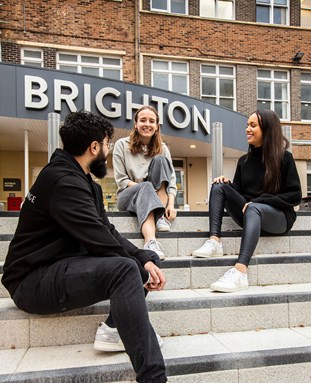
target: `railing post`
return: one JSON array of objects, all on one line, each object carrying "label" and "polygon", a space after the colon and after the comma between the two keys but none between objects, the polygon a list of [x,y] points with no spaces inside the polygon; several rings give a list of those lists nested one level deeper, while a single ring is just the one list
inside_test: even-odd
[{"label": "railing post", "polygon": [[284,126],[282,127],[283,131],[283,134],[287,139],[289,142],[289,147],[288,149],[291,153],[292,151],[292,131],[291,126]]},{"label": "railing post", "polygon": [[220,122],[214,122],[212,125],[212,179],[223,174],[223,138],[222,123]]},{"label": "railing post", "polygon": [[51,156],[55,150],[55,149],[59,147],[59,128],[61,120],[60,114],[52,112],[48,114],[48,161],[50,161]]}]

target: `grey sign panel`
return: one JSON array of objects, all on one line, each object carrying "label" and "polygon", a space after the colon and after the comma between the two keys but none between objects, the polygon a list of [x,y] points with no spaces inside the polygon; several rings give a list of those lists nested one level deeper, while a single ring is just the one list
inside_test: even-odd
[{"label": "grey sign panel", "polygon": [[168,91],[126,82],[67,72],[0,63],[0,115],[21,118],[47,120],[50,112],[59,113],[63,119],[70,111],[81,110],[86,110],[101,114],[111,119],[115,127],[131,130],[135,112],[141,105],[152,105],[159,111],[162,134],[206,142],[211,142],[211,127],[213,122],[221,122],[223,126],[223,142],[225,146],[244,151],[247,147],[245,141],[240,138],[245,133],[246,117],[238,113],[198,99]]}]

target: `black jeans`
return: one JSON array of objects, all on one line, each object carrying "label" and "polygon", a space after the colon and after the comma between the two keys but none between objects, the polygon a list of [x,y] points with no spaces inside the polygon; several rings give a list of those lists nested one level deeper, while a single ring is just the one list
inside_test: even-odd
[{"label": "black jeans", "polygon": [[212,185],[209,204],[210,228],[210,236],[216,236],[220,238],[221,232],[221,228],[224,211],[225,208],[228,213],[237,224],[243,228],[239,256],[237,262],[248,266],[251,258],[254,252],[260,237],[261,231],[273,234],[278,234],[285,233],[287,229],[287,223],[285,215],[282,211],[266,204],[258,203],[252,203],[248,205],[245,214],[242,213],[243,206],[247,203],[246,199],[233,188],[230,184],[223,183],[215,184]]},{"label": "black jeans", "polygon": [[27,312],[37,314],[48,314],[61,312],[91,305],[100,301],[110,299],[112,315],[121,338],[137,375],[136,380],[141,383],[163,383],[167,381],[164,362],[157,338],[149,319],[141,276],[136,262],[129,258],[119,257],[86,257],[70,257],[59,261],[47,267],[36,269],[23,280],[17,289],[13,297],[14,301],[19,308]]}]

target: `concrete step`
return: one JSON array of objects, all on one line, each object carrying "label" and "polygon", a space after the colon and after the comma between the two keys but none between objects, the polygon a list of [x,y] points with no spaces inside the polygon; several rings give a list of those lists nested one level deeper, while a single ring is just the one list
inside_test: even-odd
[{"label": "concrete step", "polygon": [[[162,349],[170,382],[175,383],[269,383],[306,383],[311,381],[311,327],[299,328],[287,328],[245,331],[246,332],[211,333],[191,336],[165,337]],[[135,378],[128,357],[126,353],[105,353],[94,351],[92,344],[73,345],[25,348],[0,351],[0,382],[20,383],[25,382],[31,383],[54,382],[70,383],[85,382],[112,382],[127,383],[134,382]]]},{"label": "concrete step", "polygon": [[[178,336],[202,334],[212,332],[223,332],[248,331],[262,329],[299,327],[311,326],[311,283],[303,284],[270,286],[252,286],[248,290],[235,293],[227,294],[213,292],[209,289],[166,290],[159,292],[153,292],[148,295],[147,301],[150,319],[158,333],[162,336]],[[54,315],[37,316],[26,313],[16,308],[12,300],[8,298],[0,298],[0,349],[8,349],[55,346],[75,344],[92,343],[99,323],[107,318],[109,311],[109,300],[88,307]]]}]

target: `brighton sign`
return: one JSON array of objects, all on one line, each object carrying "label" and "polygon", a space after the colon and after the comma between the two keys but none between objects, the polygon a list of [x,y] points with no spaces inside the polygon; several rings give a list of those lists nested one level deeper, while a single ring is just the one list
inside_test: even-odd
[{"label": "brighton sign", "polygon": [[134,114],[141,105],[150,105],[156,108],[160,117],[161,130],[164,134],[202,141],[211,142],[211,123],[216,122],[221,122],[224,128],[224,145],[234,148],[243,150],[238,132],[245,127],[246,117],[230,110],[184,95],[131,83],[92,76],[9,64],[0,64],[0,116],[46,120],[50,112],[55,112],[60,114],[62,118],[70,111],[85,110],[101,114],[112,120],[113,124],[118,128],[131,129]]}]

